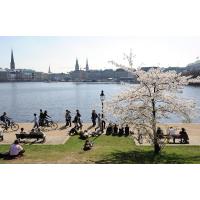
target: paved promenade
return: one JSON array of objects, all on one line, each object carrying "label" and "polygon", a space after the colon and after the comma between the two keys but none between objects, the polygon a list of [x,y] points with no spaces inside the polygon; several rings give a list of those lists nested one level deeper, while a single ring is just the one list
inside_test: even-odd
[{"label": "paved promenade", "polygon": [[[42,132],[44,132],[46,136],[46,140],[44,144],[63,144],[68,140],[70,136],[68,134],[71,127],[66,128],[64,127],[64,123],[59,123],[58,125],[58,129],[56,130],[46,130]],[[29,133],[32,128],[33,128],[33,124],[29,123],[18,123],[20,127],[18,131],[13,131],[9,129],[7,133],[6,131],[4,134],[4,139],[0,144],[9,144],[13,143],[13,142],[16,138],[15,134],[20,132],[20,128],[22,128],[23,127],[25,132]],[[83,126],[83,130],[90,128],[91,124],[84,124]],[[29,141],[33,141],[36,139],[31,139],[33,140],[29,140]]]},{"label": "paved promenade", "polygon": [[[164,134],[166,134],[166,132],[167,128],[171,126],[177,129],[177,134],[183,126],[184,129],[185,128],[188,134],[190,139],[190,144],[188,145],[200,145],[200,124],[193,124],[195,123],[187,124],[189,123],[185,124],[182,123],[178,124],[163,124],[159,126],[164,130]],[[59,123],[58,125],[58,129],[56,130],[44,131],[44,132],[46,136],[46,142],[43,144],[53,144],[51,145],[58,144],[63,144],[68,140],[70,136],[68,134],[71,127],[67,128],[64,127],[64,123]],[[4,141],[0,142],[0,144],[11,144],[16,138],[15,134],[20,132],[20,129],[17,131],[9,131],[5,133],[4,134]],[[33,126],[33,124],[29,123],[19,123],[20,128],[21,128],[23,127],[25,132],[29,133]],[[91,127],[91,123],[84,123],[83,126],[83,130],[90,129],[91,131],[95,129]]]}]

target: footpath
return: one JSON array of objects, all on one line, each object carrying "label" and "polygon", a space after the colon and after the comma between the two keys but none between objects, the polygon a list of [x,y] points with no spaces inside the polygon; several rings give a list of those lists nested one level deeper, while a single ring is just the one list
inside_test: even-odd
[{"label": "footpath", "polygon": [[[188,134],[190,139],[190,144],[188,145],[200,145],[200,124],[194,123],[172,123],[170,124],[161,124],[159,125],[163,130],[165,135],[167,130],[167,129],[171,126],[177,130],[177,134],[181,129],[181,128],[185,128]],[[46,140],[44,144],[50,144],[54,145],[59,144],[64,144],[69,138],[70,137],[68,133],[71,128],[71,127],[66,128],[64,127],[64,123],[58,123],[58,129],[56,130],[52,130],[44,131],[44,132],[46,136]],[[33,124],[29,123],[18,123],[20,127],[18,131],[13,131],[9,130],[9,131],[4,133],[4,140],[0,142],[0,144],[11,144],[16,138],[15,134],[20,132],[20,128],[22,128],[23,127],[25,132],[29,133],[33,126]],[[90,129],[91,132],[95,129],[91,126],[93,124],[89,123],[84,123],[83,126],[83,130]],[[142,145],[148,145],[145,141]],[[140,145],[136,140],[136,145]],[[168,145],[172,145],[174,144],[170,144]]]}]

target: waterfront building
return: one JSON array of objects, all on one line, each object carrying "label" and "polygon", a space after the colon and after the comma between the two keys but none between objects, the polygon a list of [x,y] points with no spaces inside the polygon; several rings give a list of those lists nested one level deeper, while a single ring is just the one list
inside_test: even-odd
[{"label": "waterfront building", "polygon": [[0,69],[0,82],[4,82],[8,81],[8,74],[6,70],[4,69]]}]

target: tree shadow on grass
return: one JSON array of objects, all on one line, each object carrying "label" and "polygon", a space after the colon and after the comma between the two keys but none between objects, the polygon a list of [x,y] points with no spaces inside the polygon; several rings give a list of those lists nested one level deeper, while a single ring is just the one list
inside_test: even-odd
[{"label": "tree shadow on grass", "polygon": [[154,155],[153,151],[145,151],[140,150],[136,150],[127,152],[117,151],[108,155],[103,159],[97,161],[94,163],[101,164],[163,164],[184,164],[188,163],[199,162],[200,164],[200,158],[199,156],[195,156],[181,155],[175,153],[171,153],[161,152],[162,153],[158,155]]}]

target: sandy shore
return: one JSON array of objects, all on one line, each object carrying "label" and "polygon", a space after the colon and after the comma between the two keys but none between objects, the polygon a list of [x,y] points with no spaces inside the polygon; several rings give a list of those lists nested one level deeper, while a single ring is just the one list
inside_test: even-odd
[{"label": "sandy shore", "polygon": [[[188,134],[190,139],[190,144],[188,145],[200,145],[200,124],[194,123],[189,123],[191,124],[186,123],[172,124],[161,124],[160,126],[163,130],[165,135],[168,127],[169,128],[171,126],[177,129],[177,133],[179,132],[182,127],[184,127],[186,130]],[[58,128],[57,130],[53,130],[45,131],[44,132],[46,136],[46,142],[43,144],[63,144],[68,140],[70,136],[69,137],[68,133],[71,128],[66,128],[64,127],[64,123],[60,123],[58,124]],[[20,129],[17,131],[9,131],[4,133],[4,140],[0,142],[0,144],[11,144],[16,138],[15,134],[20,132]],[[19,123],[20,128],[21,128],[23,127],[26,132],[30,132],[33,126],[34,125],[30,123]],[[83,130],[90,128],[92,130],[95,128],[91,128],[91,124],[92,123],[86,123],[84,124],[83,125]]]}]

